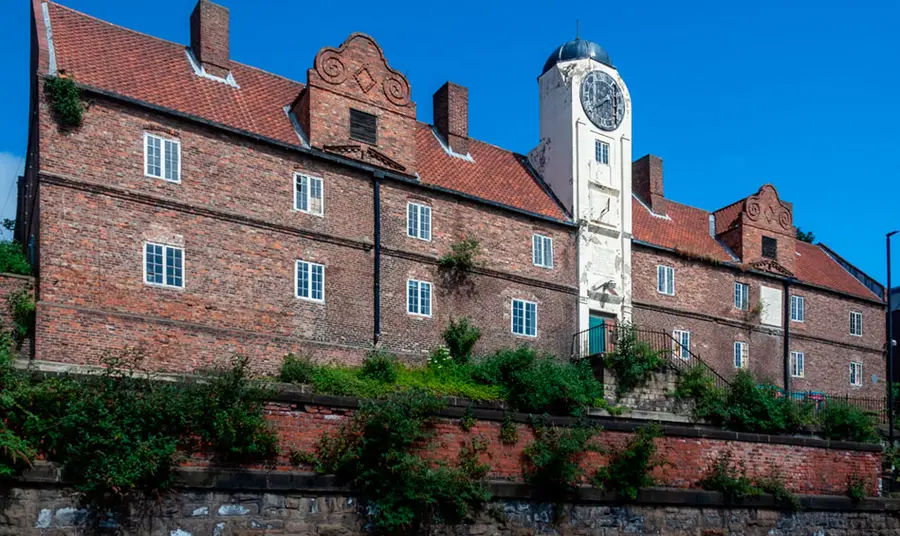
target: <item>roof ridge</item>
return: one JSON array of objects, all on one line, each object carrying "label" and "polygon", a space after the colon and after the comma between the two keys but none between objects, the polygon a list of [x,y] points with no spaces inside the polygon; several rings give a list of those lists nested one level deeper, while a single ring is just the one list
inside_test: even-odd
[{"label": "roof ridge", "polygon": [[[55,6],[80,16],[96,21],[121,30],[159,41],[168,44],[184,48],[186,47],[186,45],[172,41],[136,30],[98,18],[98,17],[85,13],[59,3],[47,0],[43,0],[46,4]],[[51,18],[51,25],[52,23],[52,16]]]},{"label": "roof ridge", "polygon": [[745,201],[749,196],[745,196],[745,197],[738,199],[738,200],[731,203],[713,211],[710,212],[712,213],[720,212],[722,211],[733,206]]},{"label": "roof ridge", "polygon": [[240,62],[232,59],[231,62],[238,65],[263,73],[267,75],[279,78],[285,81],[305,87],[307,86],[307,84],[282,75],[277,74],[258,67]]}]

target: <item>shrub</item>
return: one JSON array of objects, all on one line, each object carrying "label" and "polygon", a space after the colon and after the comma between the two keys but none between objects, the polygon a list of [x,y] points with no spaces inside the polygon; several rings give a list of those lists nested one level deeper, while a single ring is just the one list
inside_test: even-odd
[{"label": "shrub", "polygon": [[476,267],[480,264],[478,260],[482,252],[479,241],[472,237],[463,237],[462,239],[451,244],[450,251],[443,256],[438,260],[439,266],[443,269],[458,273],[469,271]]},{"label": "shrub", "polygon": [[437,520],[453,523],[480,509],[490,496],[482,479],[488,470],[476,460],[482,447],[475,444],[461,453],[460,463],[455,467],[430,463],[416,453],[428,447],[433,436],[434,413],[444,407],[443,402],[426,393],[411,391],[396,394],[381,402],[364,402],[352,421],[344,425],[336,435],[323,435],[315,455],[317,472],[335,474],[340,482],[353,486],[370,505],[369,512],[373,527],[382,532],[416,531],[424,524]]},{"label": "shrub", "polygon": [[283,360],[280,370],[279,376],[279,380],[286,383],[308,384],[312,382],[317,366],[304,356],[299,356],[292,354],[288,354]]},{"label": "shrub", "polygon": [[800,509],[800,503],[798,498],[791,492],[787,488],[784,482],[784,478],[777,468],[773,468],[766,476],[757,479],[756,485],[763,493],[767,493],[773,495],[776,503],[789,509],[795,511]]},{"label": "shrub", "polygon": [[32,271],[24,250],[21,244],[11,241],[0,241],[0,273],[9,273],[23,275],[30,275]]},{"label": "shrub", "polygon": [[464,317],[458,320],[452,320],[443,333],[443,338],[451,356],[458,363],[464,364],[469,362],[471,358],[473,348],[482,335],[478,328],[471,324],[468,318]]},{"label": "shrub", "polygon": [[81,92],[72,78],[60,76],[58,77],[49,77],[45,79],[45,90],[51,105],[53,111],[56,115],[60,123],[64,127],[75,127],[81,124],[84,108],[81,99]]},{"label": "shrub", "polygon": [[508,413],[504,413],[504,417],[501,426],[499,435],[501,443],[508,446],[515,445],[518,441],[518,429],[510,414]]},{"label": "shrub", "polygon": [[33,333],[35,324],[36,304],[29,290],[23,289],[9,295],[7,299],[10,312],[13,321],[14,335],[17,341],[21,341]]},{"label": "shrub", "polygon": [[362,378],[368,379],[383,383],[396,383],[398,376],[398,371],[400,365],[397,359],[394,355],[379,349],[370,352],[364,361],[360,374]]},{"label": "shrub", "polygon": [[534,486],[539,493],[560,503],[574,490],[585,474],[582,463],[587,452],[600,452],[600,447],[594,441],[594,437],[601,429],[589,426],[559,427],[536,427],[534,440],[526,446],[523,452],[523,474],[526,481]]},{"label": "shrub", "polygon": [[610,453],[608,465],[597,470],[594,477],[595,484],[602,489],[611,489],[616,491],[624,498],[628,500],[635,500],[640,489],[653,486],[655,482],[649,473],[656,467],[662,465],[662,461],[657,459],[655,439],[663,436],[661,430],[657,425],[653,424],[638,429],[635,435],[624,448],[614,450]]},{"label": "shrub", "polygon": [[759,496],[760,489],[753,485],[752,481],[747,475],[745,466],[743,462],[737,463],[733,462],[733,454],[729,451],[724,451],[717,458],[702,479],[698,482],[699,486],[708,491],[717,491],[723,494],[729,501],[738,500],[748,497]]},{"label": "shrub", "polygon": [[652,373],[661,369],[665,363],[664,359],[645,342],[638,340],[636,331],[632,325],[626,324],[618,327],[618,338],[612,351],[605,355],[605,367],[611,371],[616,378],[616,395],[620,398],[632,390],[645,384],[652,377]]},{"label": "shrub", "polygon": [[533,413],[568,414],[580,414],[603,397],[603,386],[595,378],[589,364],[583,361],[576,364],[558,361],[547,355],[539,355],[534,349],[523,346],[513,350],[502,350],[476,364],[473,375],[476,380],[484,384],[500,386],[505,399],[519,411]]},{"label": "shrub", "polygon": [[476,422],[471,406],[467,406],[465,411],[463,415],[460,420],[460,426],[464,431],[468,432],[475,426]]},{"label": "shrub", "polygon": [[867,495],[865,481],[860,475],[851,475],[848,479],[846,494],[852,502],[857,503],[865,499]]},{"label": "shrub", "polygon": [[28,442],[11,431],[0,420],[0,481],[16,476],[23,468],[30,465],[36,455],[36,451]]},{"label": "shrub", "polygon": [[879,435],[871,415],[856,407],[847,403],[838,401],[828,401],[819,414],[819,423],[821,427],[821,432],[824,438],[831,439],[861,442],[875,442],[879,440]]},{"label": "shrub", "polygon": [[454,365],[454,360],[447,346],[443,345],[437,345],[429,355],[428,366],[433,369],[440,370]]}]

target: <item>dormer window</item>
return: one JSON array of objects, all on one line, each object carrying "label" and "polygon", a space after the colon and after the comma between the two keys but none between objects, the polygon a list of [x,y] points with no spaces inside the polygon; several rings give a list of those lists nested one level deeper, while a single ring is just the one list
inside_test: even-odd
[{"label": "dormer window", "polygon": [[777,240],[773,238],[764,236],[762,238],[762,256],[773,259],[777,259]]},{"label": "dormer window", "polygon": [[350,138],[356,140],[373,145],[377,145],[377,116],[357,110],[350,108]]}]

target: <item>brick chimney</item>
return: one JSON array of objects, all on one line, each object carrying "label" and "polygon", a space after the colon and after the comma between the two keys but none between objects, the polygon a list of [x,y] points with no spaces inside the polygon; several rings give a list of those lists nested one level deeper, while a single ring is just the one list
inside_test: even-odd
[{"label": "brick chimney", "polygon": [[633,162],[632,173],[633,192],[656,214],[666,215],[666,201],[663,194],[663,163],[662,159],[654,155],[649,154]]},{"label": "brick chimney", "polygon": [[230,70],[229,39],[229,12],[227,8],[206,0],[199,0],[190,18],[191,34],[191,48],[194,55],[208,73],[217,76],[226,77]]},{"label": "brick chimney", "polygon": [[448,81],[433,95],[433,111],[435,128],[446,141],[453,152],[463,155],[468,154],[468,92],[467,88]]}]

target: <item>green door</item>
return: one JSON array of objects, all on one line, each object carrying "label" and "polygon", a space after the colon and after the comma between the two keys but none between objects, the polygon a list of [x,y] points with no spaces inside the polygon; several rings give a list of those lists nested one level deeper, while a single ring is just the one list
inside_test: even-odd
[{"label": "green door", "polygon": [[593,356],[602,353],[606,351],[606,318],[597,315],[591,314],[589,320],[589,355]]}]

